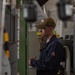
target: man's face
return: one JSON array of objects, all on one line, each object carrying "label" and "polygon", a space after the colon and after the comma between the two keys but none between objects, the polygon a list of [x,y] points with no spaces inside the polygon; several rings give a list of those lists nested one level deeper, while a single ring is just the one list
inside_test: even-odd
[{"label": "man's face", "polygon": [[41,36],[44,37],[49,37],[50,35],[53,31],[53,27],[45,27],[45,28],[38,30],[41,32]]}]

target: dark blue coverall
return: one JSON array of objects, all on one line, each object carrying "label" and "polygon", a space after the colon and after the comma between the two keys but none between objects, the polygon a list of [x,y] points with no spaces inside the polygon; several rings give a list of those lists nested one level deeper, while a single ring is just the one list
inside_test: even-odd
[{"label": "dark blue coverall", "polygon": [[36,75],[57,75],[57,73],[60,63],[62,59],[63,53],[63,47],[61,43],[58,38],[56,38],[55,34],[50,40],[47,44],[46,41],[43,45],[41,50],[40,51],[40,56],[38,60],[31,59],[31,66],[36,68],[37,70]]}]

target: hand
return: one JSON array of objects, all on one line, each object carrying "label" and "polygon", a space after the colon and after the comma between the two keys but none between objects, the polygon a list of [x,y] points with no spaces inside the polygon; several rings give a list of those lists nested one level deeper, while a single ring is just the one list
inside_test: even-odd
[{"label": "hand", "polygon": [[31,60],[35,60],[37,58],[35,57],[33,58],[31,58],[28,62],[29,66],[31,66]]},{"label": "hand", "polygon": [[35,60],[37,58],[35,57],[33,58],[31,58],[31,60]]}]

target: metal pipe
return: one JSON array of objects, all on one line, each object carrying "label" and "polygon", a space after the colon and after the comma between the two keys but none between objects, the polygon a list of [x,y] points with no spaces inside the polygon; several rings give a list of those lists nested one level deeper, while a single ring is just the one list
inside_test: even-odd
[{"label": "metal pipe", "polygon": [[39,21],[43,19],[44,19],[49,17],[44,13],[42,9],[36,0],[33,1],[33,2],[37,7],[37,22],[36,20],[35,24],[39,22]]},{"label": "metal pipe", "polygon": [[66,66],[65,71],[65,75],[70,75],[70,51],[68,47],[69,46],[64,46],[64,47],[66,51]]},{"label": "metal pipe", "polygon": [[47,15],[45,16],[49,16],[47,14],[46,8],[46,5],[44,5],[43,7],[44,13]]},{"label": "metal pipe", "polygon": [[1,25],[0,34],[0,75],[2,75],[2,61],[3,49],[3,36],[4,26],[5,22],[4,24],[5,20],[5,12],[6,0],[2,0],[4,1],[0,0],[0,2],[2,2],[1,6],[2,8],[1,7],[0,11],[2,15],[1,16],[1,21],[0,25],[1,23],[0,27]]},{"label": "metal pipe", "polygon": [[16,0],[11,0],[11,9],[12,9],[16,7]]}]

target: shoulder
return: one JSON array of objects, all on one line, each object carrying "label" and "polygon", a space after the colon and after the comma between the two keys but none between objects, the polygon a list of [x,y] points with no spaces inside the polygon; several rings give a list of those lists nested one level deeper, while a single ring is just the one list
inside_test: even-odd
[{"label": "shoulder", "polygon": [[55,42],[56,46],[63,48],[63,45],[60,39],[56,38],[56,44]]},{"label": "shoulder", "polygon": [[61,44],[62,44],[61,40],[57,38],[56,39],[56,43]]}]

